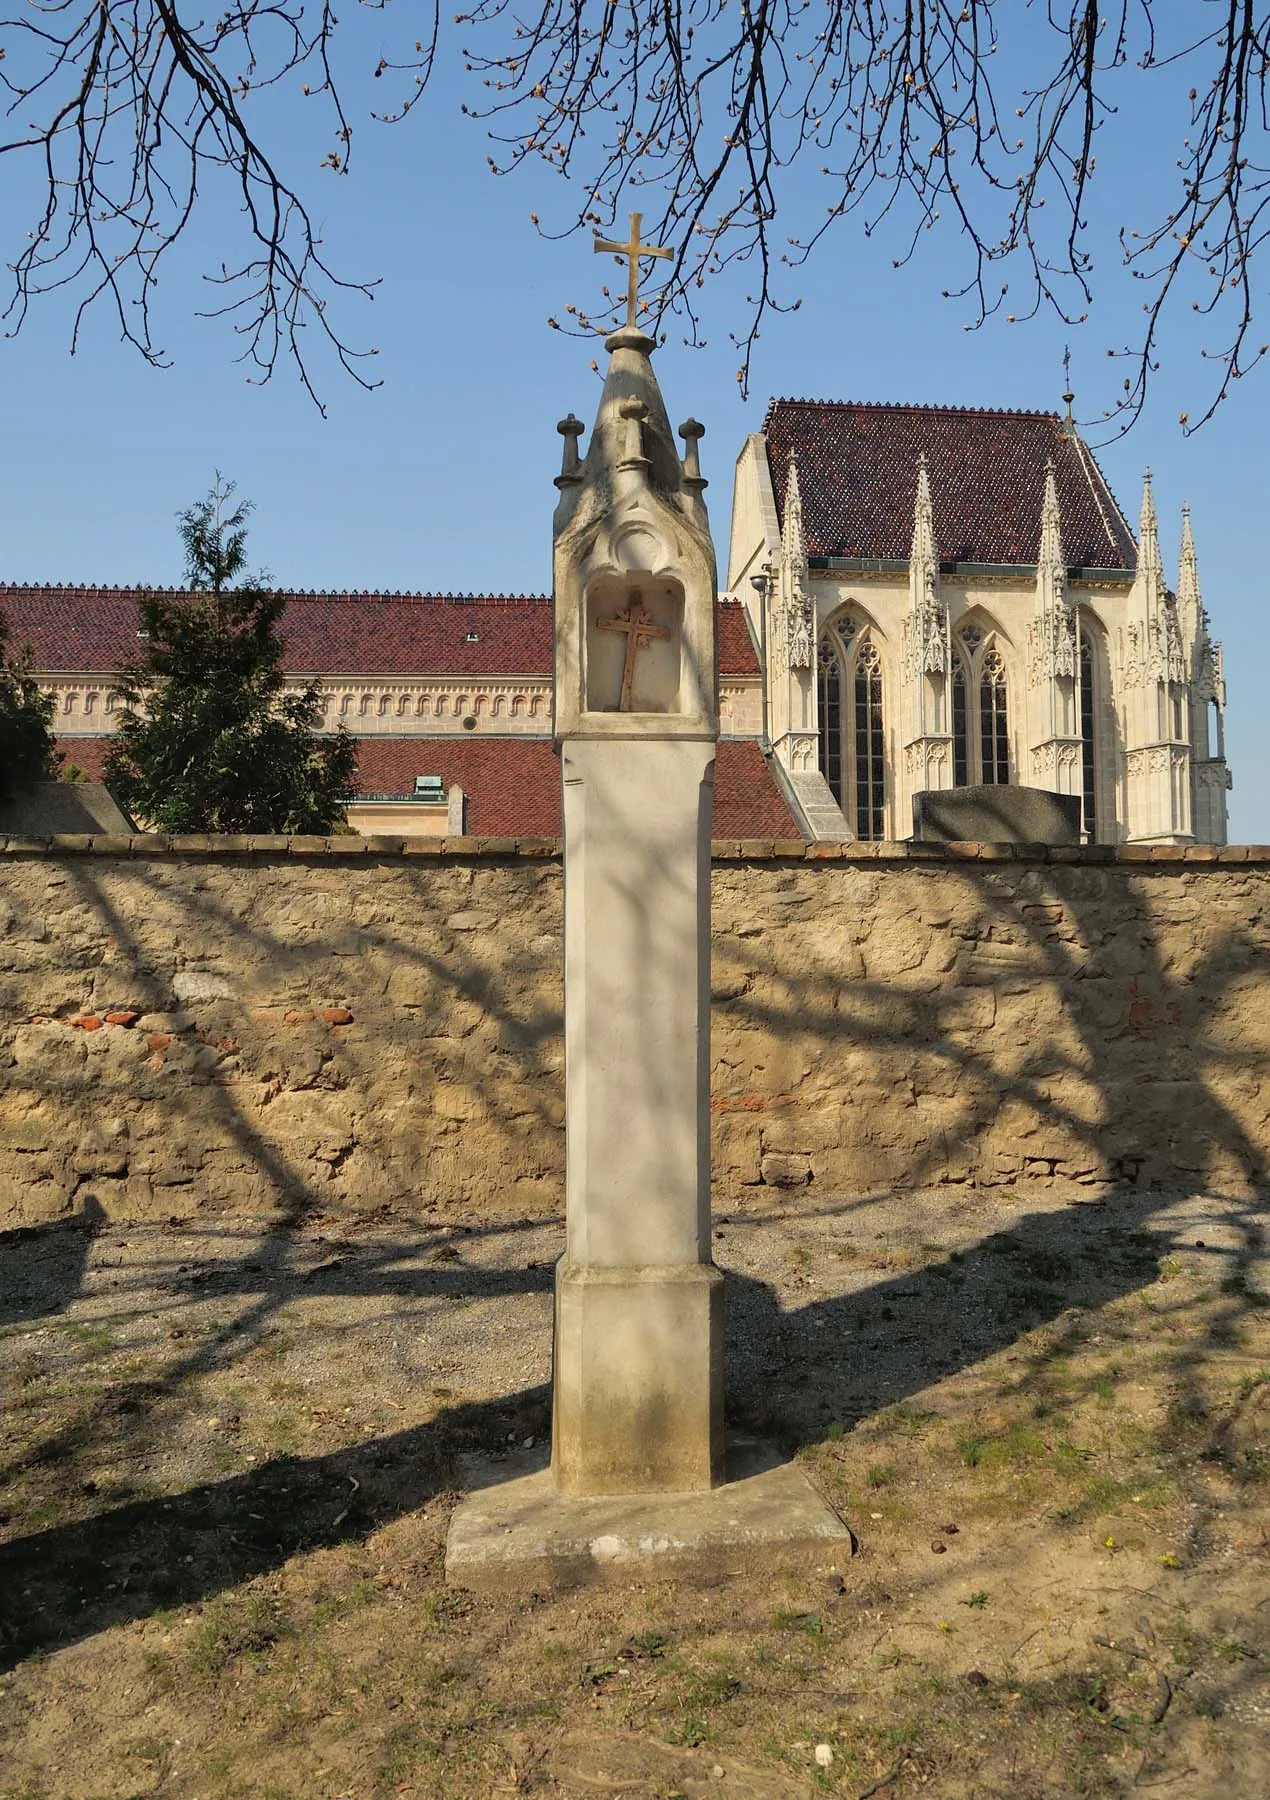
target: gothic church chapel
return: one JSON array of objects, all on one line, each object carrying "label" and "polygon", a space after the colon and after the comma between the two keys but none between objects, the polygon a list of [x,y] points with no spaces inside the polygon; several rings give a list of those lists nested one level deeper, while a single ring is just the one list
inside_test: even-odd
[{"label": "gothic church chapel", "polygon": [[1202,603],[1188,511],[1183,511],[1177,592],[1166,583],[1150,474],[1145,480],[1137,542],[1091,451],[1077,433],[1068,415],[781,399],[770,404],[761,432],[747,439],[738,458],[727,581],[730,593],[748,608],[766,672],[765,706],[772,746],[815,836],[884,839],[911,835],[914,795],[923,790],[1012,783],[1078,797],[1087,842],[1225,843],[1228,773],[1223,753],[1223,665]]}]

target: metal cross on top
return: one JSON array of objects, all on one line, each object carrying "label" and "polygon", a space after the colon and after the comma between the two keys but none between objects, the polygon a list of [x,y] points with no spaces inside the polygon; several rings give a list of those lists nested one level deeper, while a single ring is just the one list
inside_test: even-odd
[{"label": "metal cross on top", "polygon": [[642,213],[630,213],[631,227],[630,239],[625,243],[602,239],[596,234],[593,245],[595,253],[613,253],[628,259],[627,328],[637,327],[638,297],[639,263],[641,256],[668,259],[673,257],[672,250],[642,243],[639,236]]},{"label": "metal cross on top", "polygon": [[623,673],[619,711],[630,712],[636,658],[639,649],[657,639],[667,639],[673,635],[670,629],[654,623],[651,615],[644,611],[637,592],[624,611],[620,612],[613,618],[596,622],[599,630],[626,635]]}]

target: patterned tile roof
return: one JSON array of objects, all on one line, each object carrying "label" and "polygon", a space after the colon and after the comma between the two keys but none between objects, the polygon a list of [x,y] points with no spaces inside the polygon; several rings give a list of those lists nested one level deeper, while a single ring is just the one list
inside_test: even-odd
[{"label": "patterned tile roof", "polygon": [[911,548],[918,456],[926,455],[932,494],[936,537],[941,561],[1034,565],[1038,556],[1042,491],[1046,458],[1054,460],[1061,513],[1064,551],[1068,564],[1132,570],[1137,562],[1134,538],[1090,450],[1052,413],[785,399],[771,401],[763,426],[778,507],[782,511],[789,452],[798,458],[807,555],[907,560]]},{"label": "patterned tile roof", "polygon": [[[457,782],[468,797],[468,830],[475,836],[558,836],[562,830],[560,765],[548,739],[527,737],[471,738],[436,736],[367,738],[359,741],[359,789],[366,794],[412,793],[416,774],[440,775],[447,789]],[[717,748],[715,837],[795,839],[801,834],[755,740],[722,740]],[[59,739],[59,749],[90,776],[98,779],[110,744],[109,736]]]},{"label": "patterned tile roof", "polygon": [[[282,625],[288,672],[309,675],[427,676],[550,675],[552,667],[552,609],[550,597],[404,595],[376,593],[287,593]],[[144,589],[0,585],[0,611],[9,623],[11,649],[30,644],[36,668],[49,672],[113,674],[138,655],[137,611]],[[740,605],[721,602],[718,608],[720,670],[726,676],[758,675],[758,663]]]}]

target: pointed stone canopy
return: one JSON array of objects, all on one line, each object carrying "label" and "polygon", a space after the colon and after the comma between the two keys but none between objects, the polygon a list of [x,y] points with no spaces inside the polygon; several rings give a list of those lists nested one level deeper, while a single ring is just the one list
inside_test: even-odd
[{"label": "pointed stone canopy", "polygon": [[[715,563],[696,452],[703,428],[690,419],[684,428],[688,467],[681,460],[651,360],[655,339],[628,325],[604,340],[610,359],[586,453],[562,485],[554,519],[557,622],[556,738],[581,728],[600,736],[619,729],[609,716],[613,710],[659,713],[673,736],[718,734],[713,612],[699,597],[715,593]],[[676,620],[673,635],[642,648],[627,708],[615,696],[584,691],[584,683],[607,663],[607,647],[596,639],[600,612],[610,619],[635,599],[663,626]]]},{"label": "pointed stone canopy", "polygon": [[632,449],[631,415],[622,411],[627,402],[640,402],[638,454],[647,465],[647,487],[673,505],[684,499],[683,470],[665,405],[650,359],[656,341],[637,328],[623,327],[604,340],[610,359],[591,437],[581,465],[577,494],[564,496],[556,517],[557,535],[565,519],[576,533],[610,512],[618,489],[617,473]]}]

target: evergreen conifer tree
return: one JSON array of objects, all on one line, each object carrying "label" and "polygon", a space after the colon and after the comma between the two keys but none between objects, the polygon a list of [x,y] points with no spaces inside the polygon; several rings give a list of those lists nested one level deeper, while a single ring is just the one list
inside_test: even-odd
[{"label": "evergreen conifer tree", "polygon": [[6,654],[7,626],[0,614],[0,800],[37,781],[56,777],[56,757],[52,730],[53,698],[43,693],[30,673],[29,658],[24,654],[12,659]]},{"label": "evergreen conifer tree", "polygon": [[244,502],[227,511],[235,487],[218,476],[207,497],[179,515],[189,593],[150,593],[140,605],[140,625],[147,644],[145,655],[122,675],[118,688],[125,707],[104,776],[120,805],[155,829],[172,832],[325,833],[344,822],[344,807],[355,791],[356,745],[341,726],[334,734],[318,735],[319,706],[316,682],[297,694],[285,694],[279,624],[285,600],[246,572],[246,522],[252,507]]}]

